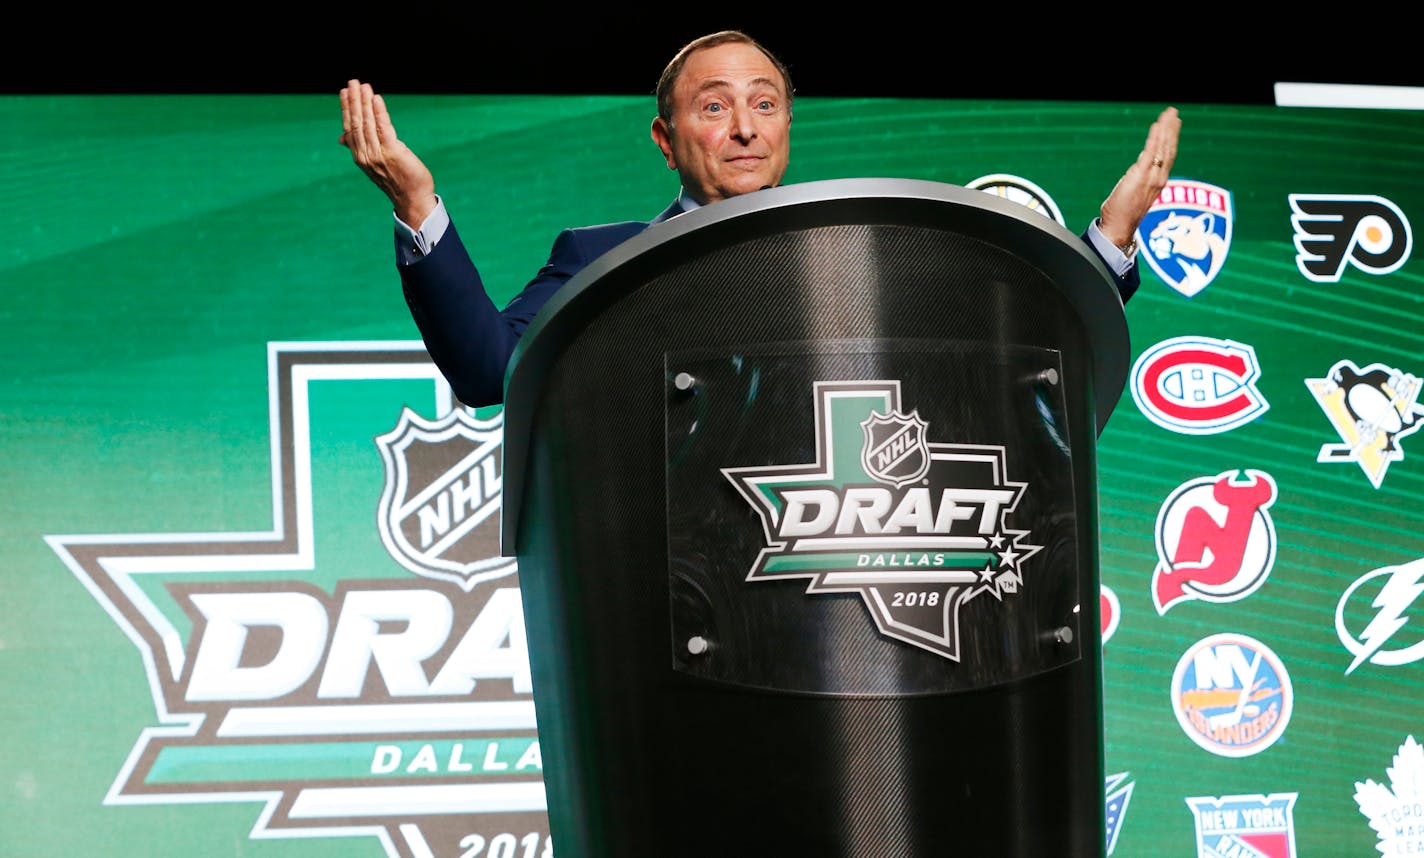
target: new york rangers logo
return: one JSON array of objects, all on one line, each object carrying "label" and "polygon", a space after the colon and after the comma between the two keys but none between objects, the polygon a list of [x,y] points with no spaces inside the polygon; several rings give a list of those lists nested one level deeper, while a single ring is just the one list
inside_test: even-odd
[{"label": "new york rangers logo", "polygon": [[382,541],[393,558],[416,575],[453,582],[469,592],[477,583],[514,572],[515,559],[501,556],[499,527],[502,496],[501,454],[503,414],[484,422],[458,407],[438,421],[428,421],[406,407],[393,430],[375,439],[385,463],[385,483],[378,507],[378,527]]},{"label": "new york rangers logo", "polygon": [[1142,220],[1136,237],[1149,267],[1170,287],[1185,297],[1193,297],[1212,282],[1224,266],[1231,243],[1234,219],[1231,193],[1220,187],[1195,180],[1171,179]]},{"label": "new york rangers logo", "polygon": [[1261,373],[1253,347],[1242,343],[1199,336],[1183,336],[1162,341],[1144,351],[1136,361],[1132,371],[1131,394],[1144,416],[1165,429],[1184,434],[1201,435],[1222,433],[1257,419],[1270,407],[1254,384]]},{"label": "new york rangers logo", "polygon": [[1249,469],[1239,477],[1232,471],[1187,481],[1172,492],[1160,509],[1156,526],[1156,539],[1159,562],[1154,571],[1151,587],[1154,603],[1160,615],[1180,602],[1196,599],[1216,603],[1235,602],[1251,594],[1264,583],[1272,568],[1276,551],[1276,537],[1269,509],[1277,497],[1277,484],[1268,473]]},{"label": "new york rangers logo", "polygon": [[1293,808],[1299,793],[1275,793],[1270,795],[1237,795],[1217,797],[1190,797],[1185,800],[1195,816],[1198,858],[1296,858],[1293,818]]},{"label": "new york rangers logo", "polygon": [[885,415],[873,412],[861,425],[864,432],[865,443],[862,448],[862,463],[868,475],[878,481],[900,488],[923,478],[930,468],[930,454],[925,438],[926,423],[914,411],[907,415],[896,412]]},{"label": "new york rangers logo", "polygon": [[1384,197],[1372,195],[1290,194],[1297,267],[1302,275],[1313,282],[1339,282],[1347,264],[1372,275],[1388,274],[1398,269],[1409,257],[1412,245],[1412,236],[1409,222],[1398,206]]}]

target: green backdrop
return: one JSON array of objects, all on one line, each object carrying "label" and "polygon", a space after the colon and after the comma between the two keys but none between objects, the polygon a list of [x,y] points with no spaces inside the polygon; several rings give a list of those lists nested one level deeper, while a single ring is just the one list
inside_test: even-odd
[{"label": "green backdrop", "polygon": [[[508,568],[476,581],[413,574],[381,539],[382,494],[391,476],[376,439],[394,430],[406,408],[430,421],[451,414],[448,394],[422,351],[394,272],[390,207],[338,144],[341,108],[332,96],[38,96],[1,98],[0,387],[4,498],[0,523],[0,853],[17,858],[74,854],[169,856],[537,856],[547,854],[535,738]],[[1423,655],[1424,437],[1415,438],[1424,266],[1408,256],[1408,218],[1424,211],[1424,126],[1417,113],[1184,104],[1181,150],[1172,175],[1229,190],[1229,248],[1207,287],[1186,298],[1143,260],[1143,287],[1127,307],[1135,358],[1181,337],[1251,348],[1260,371],[1254,378],[1207,375],[1205,396],[1229,400],[1233,382],[1268,405],[1238,425],[1212,433],[1164,426],[1126,390],[1099,444],[1103,584],[1118,607],[1104,649],[1108,798],[1114,855],[1179,857],[1224,854],[1327,858],[1424,852],[1417,788],[1424,761],[1413,741],[1424,725],[1417,687]],[[403,139],[424,157],[498,304],[518,292],[563,226],[653,217],[678,191],[647,135],[653,105],[644,97],[397,96],[388,100]],[[1134,156],[1161,104],[803,99],[797,104],[789,182],[870,175],[965,183],[993,173],[1024,178],[1052,197],[1070,229],[1080,231]],[[1268,474],[1276,495],[1255,508],[1235,584],[1156,608],[1153,572],[1205,512],[1226,533],[1225,513],[1205,500],[1211,478],[1240,471]],[[1388,272],[1344,262],[1335,281],[1305,276],[1291,196],[1390,203],[1402,217],[1350,246],[1406,252]],[[1195,739],[1178,717],[1192,706],[1263,721],[1225,753]],[[260,630],[324,617],[299,652]],[[462,424],[472,449],[498,435],[498,408]],[[1321,382],[1344,361],[1385,381],[1334,388]],[[254,683],[241,700],[196,691],[242,675]],[[426,656],[460,665],[442,680],[409,668]],[[372,644],[382,632],[410,643],[405,653]],[[399,636],[418,625],[444,630],[435,640]],[[261,669],[279,651],[286,673]],[[1373,482],[1362,450],[1377,449]]]}]

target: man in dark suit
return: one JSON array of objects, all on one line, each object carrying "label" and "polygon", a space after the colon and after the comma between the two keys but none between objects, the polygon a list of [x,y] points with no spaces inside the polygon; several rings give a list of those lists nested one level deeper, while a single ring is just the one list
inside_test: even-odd
[{"label": "man in dark suit", "polygon": [[[341,92],[343,132],[339,141],[351,150],[354,161],[390,199],[397,220],[396,254],[404,295],[429,353],[461,402],[474,407],[501,403],[506,367],[514,346],[545,302],[575,274],[602,254],[651,226],[692,208],[778,185],[788,166],[794,93],[787,68],[777,57],[743,32],[724,31],[701,37],[682,48],[665,69],[657,84],[657,113],[650,131],[669,168],[678,172],[682,187],[677,201],[651,221],[632,221],[563,230],[556,238],[549,259],[521,293],[501,311],[490,298],[439,197],[430,171],[397,136],[383,100],[369,85],[353,79]],[[1166,183],[1176,154],[1181,119],[1169,106],[1151,127],[1143,150],[1103,203],[1100,215],[1081,235],[1114,275],[1121,299],[1127,301],[1139,285],[1134,237],[1141,220]]]}]

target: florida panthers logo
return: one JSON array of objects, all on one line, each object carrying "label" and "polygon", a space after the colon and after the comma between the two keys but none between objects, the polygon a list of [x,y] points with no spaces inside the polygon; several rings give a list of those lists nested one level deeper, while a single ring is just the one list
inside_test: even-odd
[{"label": "florida panthers logo", "polygon": [[1137,235],[1138,244],[1145,248],[1145,259],[1154,272],[1169,286],[1189,299],[1205,289],[1224,267],[1231,241],[1233,221],[1231,193],[1223,188],[1194,180],[1174,179],[1168,183],[1143,219]]}]

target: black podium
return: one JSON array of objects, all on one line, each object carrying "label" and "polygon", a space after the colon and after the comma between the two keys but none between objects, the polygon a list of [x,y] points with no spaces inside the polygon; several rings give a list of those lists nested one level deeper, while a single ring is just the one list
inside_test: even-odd
[{"label": "black podium", "polygon": [[1105,853],[1095,442],[1124,387],[1130,357],[1126,320],[1110,275],[1082,240],[1040,213],[975,190],[914,180],[851,179],[788,185],[718,202],[655,226],[597,260],[556,295],[523,338],[506,378],[503,553],[518,557],[551,827],[558,854],[567,858],[728,856],[1098,858]]}]

